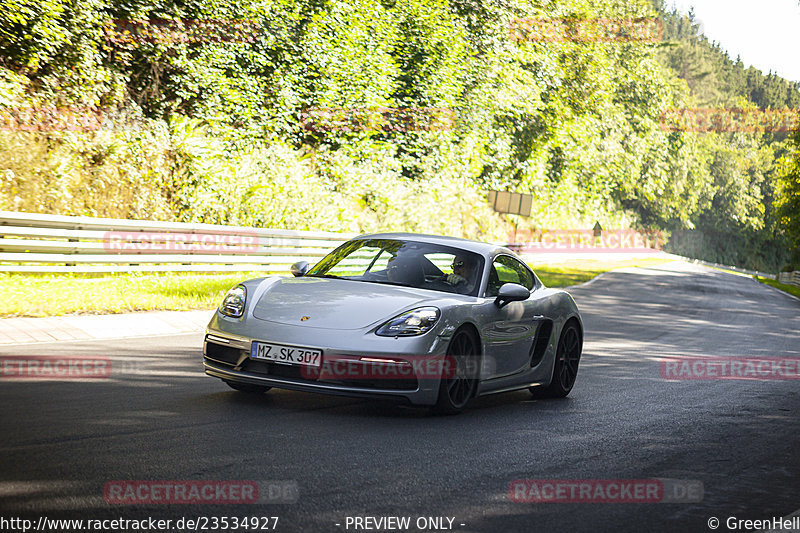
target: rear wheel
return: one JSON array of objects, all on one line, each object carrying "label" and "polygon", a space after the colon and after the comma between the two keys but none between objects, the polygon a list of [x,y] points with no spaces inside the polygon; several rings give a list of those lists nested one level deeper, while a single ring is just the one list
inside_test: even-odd
[{"label": "rear wheel", "polygon": [[449,369],[441,378],[438,401],[434,409],[438,414],[456,414],[461,412],[475,393],[478,381],[478,372],[479,352],[478,343],[473,333],[465,328],[456,332],[449,345],[446,357],[450,364]]},{"label": "rear wheel", "polygon": [[224,381],[228,386],[240,392],[251,394],[262,394],[266,392],[272,388],[268,386],[264,386],[249,384],[228,381]]},{"label": "rear wheel", "polygon": [[529,390],[536,397],[562,398],[567,396],[573,388],[577,375],[582,349],[582,341],[578,327],[574,322],[568,322],[562,332],[558,344],[552,382],[548,387],[534,387]]}]

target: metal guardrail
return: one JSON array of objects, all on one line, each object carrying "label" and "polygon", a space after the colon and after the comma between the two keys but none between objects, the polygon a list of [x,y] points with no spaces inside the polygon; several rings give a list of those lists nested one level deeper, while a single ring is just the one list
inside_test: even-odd
[{"label": "metal guardrail", "polygon": [[778,281],[782,283],[798,286],[800,286],[800,271],[796,271],[792,272],[782,272],[778,274]]},{"label": "metal guardrail", "polygon": [[332,249],[355,235],[343,233],[300,231],[217,225],[49,215],[0,211],[0,272],[68,272],[83,273],[87,272],[182,271],[211,272],[242,271],[257,271],[269,274],[286,274],[290,265],[302,259],[314,264]]},{"label": "metal guardrail", "polygon": [[669,253],[661,251],[642,249],[638,252],[630,249],[616,252],[611,249],[606,249],[600,254],[587,248],[583,250],[579,248],[561,253],[554,253],[550,250],[546,253],[524,253],[524,243],[510,243],[505,245],[520,254],[528,264],[546,264],[552,261],[556,262],[579,258],[584,259],[596,259],[599,255],[605,258],[621,260],[654,257],[669,257],[675,259],[731,271],[752,276],[757,276],[774,280],[778,277],[775,274],[745,269],[734,266],[709,262]]},{"label": "metal guardrail", "polygon": [[719,264],[696,259],[683,258],[693,263],[728,270],[752,276],[756,276],[774,280],[778,277],[774,274],[758,271],[750,270],[728,265]]},{"label": "metal guardrail", "polygon": [[[356,235],[345,233],[301,231],[217,225],[50,215],[0,211],[0,272],[56,273],[189,271],[202,272],[256,271],[268,274],[287,274],[290,265],[302,259],[314,264],[331,250]],[[776,275],[696,260],[682,258],[692,262],[776,280]],[[780,274],[784,282],[800,285],[800,272]]]}]

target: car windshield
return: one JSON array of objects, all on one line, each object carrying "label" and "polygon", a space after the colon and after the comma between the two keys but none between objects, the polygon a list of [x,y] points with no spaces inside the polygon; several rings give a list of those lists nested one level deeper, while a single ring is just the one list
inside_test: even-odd
[{"label": "car windshield", "polygon": [[479,290],[484,261],[481,255],[456,248],[435,244],[387,239],[351,240],[333,251],[308,272],[307,277],[331,277],[357,281],[405,286],[475,296]]}]

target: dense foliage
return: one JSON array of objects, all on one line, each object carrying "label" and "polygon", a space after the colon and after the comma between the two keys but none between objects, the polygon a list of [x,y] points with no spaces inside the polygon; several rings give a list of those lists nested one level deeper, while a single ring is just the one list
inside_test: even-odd
[{"label": "dense foliage", "polygon": [[[662,127],[665,109],[691,107],[800,108],[799,85],[732,61],[719,46],[700,35],[695,21],[648,0],[380,0],[10,0],[0,16],[0,112],[0,176],[3,180],[0,208],[45,212],[246,224],[351,231],[397,228],[502,240],[512,226],[544,228],[590,227],[598,220],[606,228],[627,226],[669,230],[673,251],[773,271],[790,261],[789,249],[800,250],[800,140],[783,133],[679,132]],[[524,31],[526,20],[643,20],[657,17],[663,22],[664,39],[554,39]],[[42,128],[24,127],[16,109],[50,107],[55,111],[102,109],[103,128]],[[492,188],[532,193],[536,199],[531,219],[497,216],[486,205],[482,191]]]}]

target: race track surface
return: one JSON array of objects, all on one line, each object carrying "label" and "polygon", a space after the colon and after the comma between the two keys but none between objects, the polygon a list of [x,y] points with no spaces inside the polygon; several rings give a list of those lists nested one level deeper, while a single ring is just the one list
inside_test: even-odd
[{"label": "race track surface", "polygon": [[[724,532],[727,518],[757,519],[786,516],[800,508],[800,425],[800,381],[783,379],[667,380],[662,375],[661,358],[800,358],[800,302],[750,279],[676,261],[662,266],[615,271],[571,291],[585,319],[585,344],[577,384],[568,400],[533,400],[526,391],[479,398],[460,416],[436,417],[424,410],[371,401],[275,390],[257,398],[238,393],[202,373],[202,334],[105,341],[73,342],[1,347],[0,355],[109,356],[113,370],[108,379],[0,381],[0,517],[153,518],[279,516],[277,531],[364,531],[347,525],[347,517],[409,516],[413,532],[418,517],[451,517],[453,531],[516,531],[709,531],[708,518],[719,517]],[[289,481],[297,486],[297,503],[237,505],[119,505],[106,502],[103,487],[114,480],[251,480],[268,487],[268,481]],[[512,480],[642,480],[655,478],[703,484],[702,500],[667,503],[518,503],[509,497]]]}]

